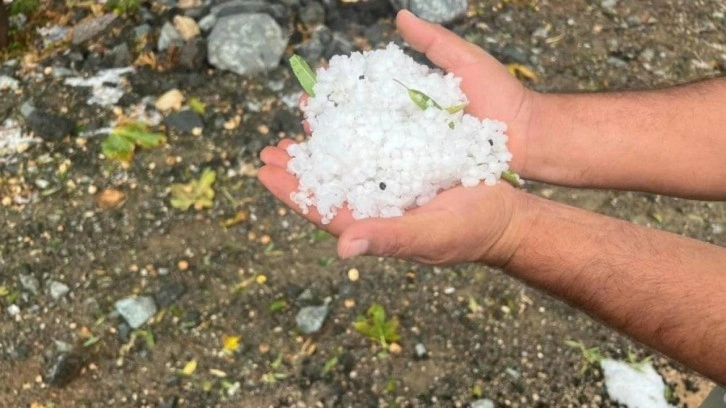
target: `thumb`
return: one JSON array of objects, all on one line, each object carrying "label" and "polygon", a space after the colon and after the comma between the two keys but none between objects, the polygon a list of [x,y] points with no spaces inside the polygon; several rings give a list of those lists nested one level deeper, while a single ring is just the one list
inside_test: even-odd
[{"label": "thumb", "polygon": [[350,225],[341,235],[338,242],[338,254],[343,259],[364,255],[391,257],[429,263],[439,263],[437,253],[441,251],[440,241],[447,238],[447,231],[433,227],[440,224],[436,222],[437,215],[433,213],[421,213],[419,214],[408,214],[402,217],[390,218],[375,218],[358,221]]}]

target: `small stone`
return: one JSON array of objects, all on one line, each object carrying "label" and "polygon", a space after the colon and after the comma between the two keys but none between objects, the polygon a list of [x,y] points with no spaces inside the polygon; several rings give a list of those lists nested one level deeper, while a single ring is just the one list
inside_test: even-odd
[{"label": "small stone", "polygon": [[164,308],[171,305],[179,298],[184,294],[186,290],[185,286],[181,283],[176,282],[165,286],[160,289],[154,297],[157,304],[159,308]]},{"label": "small stone", "polygon": [[306,302],[307,301],[312,301],[314,298],[313,292],[308,288],[305,289],[305,290],[301,292],[297,298],[298,301]]},{"label": "small stone", "polygon": [[207,53],[207,45],[206,40],[199,38],[195,38],[185,43],[180,52],[177,67],[191,72],[196,72],[204,70],[206,67]]},{"label": "small stone", "polygon": [[134,30],[134,35],[136,40],[138,40],[144,37],[150,33],[151,31],[151,26],[148,24],[142,24],[140,25],[135,27]]},{"label": "small stone", "polygon": [[180,0],[177,2],[177,6],[181,9],[185,9],[201,7],[203,4],[202,0]]},{"label": "small stone", "polygon": [[423,359],[427,357],[428,355],[428,351],[423,343],[417,343],[414,348],[415,353],[415,357],[419,359]]},{"label": "small stone", "polygon": [[131,327],[135,329],[140,327],[148,321],[156,312],[157,308],[152,297],[145,296],[138,297],[128,297],[115,302],[115,308]]},{"label": "small stone", "polygon": [[131,65],[132,61],[132,57],[130,49],[126,43],[121,43],[115,47],[111,50],[111,54],[113,58],[113,67],[125,67]]},{"label": "small stone", "polygon": [[448,287],[444,289],[444,294],[449,295],[455,293],[455,288],[451,287]]},{"label": "small stone", "polygon": [[479,400],[472,401],[470,405],[471,408],[495,408],[494,402],[492,400],[488,399],[477,399]]},{"label": "small stone", "polygon": [[110,188],[107,188],[96,197],[96,204],[98,208],[105,211],[108,210],[119,208],[125,203],[126,199],[125,193],[121,191]]},{"label": "small stone", "polygon": [[46,140],[54,141],[59,140],[68,135],[72,134],[75,129],[75,122],[65,117],[54,114],[54,113],[42,111],[35,109],[26,120],[27,125],[32,129],[36,136]]},{"label": "small stone", "polygon": [[158,98],[155,104],[156,109],[160,111],[164,111],[177,110],[181,109],[184,99],[185,99],[182,93],[177,89],[173,89],[168,91]]},{"label": "small stone", "polygon": [[391,343],[389,346],[389,352],[390,352],[395,355],[397,355],[401,353],[403,349],[402,348],[399,343]]},{"label": "small stone", "polygon": [[183,40],[187,41],[201,34],[200,28],[199,27],[194,19],[186,16],[178,15],[174,17],[173,22],[175,28]]},{"label": "small stone", "polygon": [[189,133],[193,132],[195,128],[203,128],[204,124],[200,116],[195,112],[191,110],[184,110],[173,113],[164,119],[165,125],[169,128],[177,130],[181,132]]},{"label": "small stone", "polygon": [[189,268],[189,264],[188,261],[184,260],[180,260],[179,262],[178,260],[177,268],[181,271],[185,271]]},{"label": "small stone", "polygon": [[296,316],[297,329],[304,334],[310,334],[318,331],[322,326],[329,312],[329,307],[325,304],[320,306],[308,306],[301,309]]},{"label": "small stone", "polygon": [[166,22],[162,28],[158,39],[157,46],[158,51],[164,51],[169,48],[172,44],[179,45],[183,42],[182,36],[180,34],[176,29],[172,23]]},{"label": "small stone", "polygon": [[6,308],[6,312],[11,316],[13,317],[17,316],[20,312],[20,308],[16,305],[14,304],[12,304]]},{"label": "small stone", "polygon": [[715,224],[711,224],[711,229],[713,234],[715,235],[719,235],[723,233],[724,233],[725,229],[723,225],[722,224],[714,223]]},{"label": "small stone", "polygon": [[95,38],[103,32],[109,25],[115,21],[116,17],[115,13],[109,13],[99,17],[85,20],[80,23],[73,29],[72,42],[75,46],[89,40]]},{"label": "small stone", "polygon": [[40,288],[39,282],[36,278],[30,275],[26,274],[22,274],[20,277],[20,282],[22,287],[26,290],[35,295],[39,293],[39,286]]},{"label": "small stone", "polygon": [[27,118],[31,116],[32,114],[36,109],[32,101],[33,100],[26,100],[20,107],[20,112],[23,117],[27,119]]},{"label": "small stone", "polygon": [[316,2],[311,2],[300,11],[300,19],[305,25],[309,27],[313,27],[324,23],[325,19],[325,9],[320,3]]},{"label": "small stone", "polygon": [[201,19],[198,23],[199,28],[203,31],[207,32],[213,29],[217,21],[217,17],[213,14],[209,14]]},{"label": "small stone", "polygon": [[19,87],[19,81],[11,77],[4,75],[0,75],[0,91],[4,91],[9,90],[14,91],[18,89]]},{"label": "small stone", "polygon": [[65,296],[71,289],[65,284],[61,282],[57,281],[51,281],[48,290],[51,297],[55,300],[57,300]]},{"label": "small stone", "polygon": [[240,75],[259,73],[277,67],[287,44],[287,38],[284,38],[280,27],[273,18],[266,14],[242,14],[228,16],[220,19],[215,26],[208,38],[208,59],[211,64],[219,69],[232,71]]},{"label": "small stone", "polygon": [[618,0],[602,0],[601,2],[601,6],[604,8],[611,9],[615,7],[616,7]]},{"label": "small stone", "polygon": [[34,182],[35,186],[42,190],[47,189],[50,184],[50,182],[44,179],[36,179]]},{"label": "small stone", "polygon": [[414,14],[420,18],[434,23],[445,24],[452,22],[466,15],[468,7],[468,0],[391,0],[391,4],[397,9],[407,8]]},{"label": "small stone", "polygon": [[347,275],[349,280],[353,282],[357,281],[359,278],[359,273],[358,269],[354,268],[352,268],[348,270]]},{"label": "small stone", "polygon": [[59,353],[52,361],[46,370],[43,376],[43,381],[48,384],[59,387],[65,386],[79,376],[84,365],[83,359],[79,356],[73,353]]}]

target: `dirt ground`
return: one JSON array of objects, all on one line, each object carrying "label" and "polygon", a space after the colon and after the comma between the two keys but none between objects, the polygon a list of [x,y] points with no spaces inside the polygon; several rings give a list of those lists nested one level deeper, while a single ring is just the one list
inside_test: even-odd
[{"label": "dirt ground", "polygon": [[[654,354],[582,313],[495,270],[476,265],[436,268],[375,258],[341,261],[335,258],[335,240],[320,233],[272,198],[254,178],[259,149],[284,137],[301,137],[299,111],[284,104],[300,91],[285,64],[263,76],[247,77],[206,69],[200,72],[156,71],[145,67],[129,77],[130,89],[117,105],[127,111],[146,96],[157,96],[174,87],[206,103],[202,136],[170,131],[165,147],[140,151],[127,169],[100,157],[102,136],[74,136],[42,141],[0,165],[0,347],[0,407],[314,407],[428,407],[465,406],[478,398],[489,398],[499,407],[615,407],[604,389],[601,371],[565,340],[576,340],[608,357],[641,359]],[[726,67],[726,5],[720,0],[620,0],[608,8],[598,0],[470,1],[470,16],[452,27],[467,39],[482,46],[506,63],[520,63],[537,74],[538,81],[522,79],[538,90],[550,92],[651,88],[722,75]],[[726,204],[690,201],[633,192],[580,191],[529,182],[527,190],[550,199],[720,245],[726,245]],[[68,118],[85,132],[108,126],[115,117],[114,110],[86,105],[88,90],[65,86],[62,80],[42,73],[46,67],[66,64],[70,57],[60,50],[38,61],[37,66],[23,77],[20,91],[0,93],[0,120],[19,116],[21,104],[31,99],[37,108]],[[713,384],[667,358],[655,354],[653,363],[672,389],[671,402],[680,407],[697,407]],[[217,171],[216,196],[212,209],[184,212],[170,207],[169,186],[196,178],[204,167]],[[400,320],[400,350],[385,350],[353,329],[352,323],[375,302]],[[163,306],[141,330],[131,331],[114,309],[115,301],[135,294],[152,296]],[[303,306],[327,304],[330,310],[322,330],[305,336],[296,327],[296,315]],[[101,209],[97,203],[98,195],[109,188],[123,193],[126,199],[115,209]],[[385,33],[376,41],[357,41],[358,46],[376,46],[394,38],[391,13],[378,23]],[[106,41],[122,41],[136,23],[133,18],[122,19]],[[55,281],[70,289],[59,297],[50,294]],[[52,366],[61,367],[54,385],[47,383]],[[239,114],[240,126],[225,128],[225,123]],[[230,345],[230,336],[239,336],[239,348]],[[415,352],[418,343],[425,345],[426,355]]]}]

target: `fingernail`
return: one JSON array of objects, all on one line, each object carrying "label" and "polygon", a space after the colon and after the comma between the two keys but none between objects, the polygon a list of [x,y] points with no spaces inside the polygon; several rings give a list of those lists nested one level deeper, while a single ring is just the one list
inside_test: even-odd
[{"label": "fingernail", "polygon": [[366,254],[369,248],[369,242],[364,239],[358,239],[352,241],[342,249],[341,258],[343,259],[347,259],[355,257]]}]

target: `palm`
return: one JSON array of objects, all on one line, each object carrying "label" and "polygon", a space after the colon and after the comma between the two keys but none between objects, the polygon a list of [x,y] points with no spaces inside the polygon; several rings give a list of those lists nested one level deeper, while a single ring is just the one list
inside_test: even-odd
[{"label": "palm", "polygon": [[[330,225],[322,225],[320,216],[314,208],[302,215],[309,221],[337,236],[355,229],[360,234],[385,236],[387,231],[381,231],[393,224],[414,251],[403,249],[400,254],[395,250],[387,251],[391,255],[433,264],[480,260],[504,233],[513,211],[510,198],[512,189],[507,184],[494,187],[454,188],[440,194],[424,206],[406,212],[404,216],[386,221],[355,221],[347,208],[340,209]],[[493,118],[509,124],[509,147],[515,158],[523,153],[528,120],[528,91],[493,58],[481,50],[442,28],[421,21],[408,14],[401,13],[396,21],[405,40],[416,49],[425,53],[437,66],[462,78],[462,89],[470,101],[467,111],[475,116]],[[285,170],[289,159],[285,149],[294,142],[284,139],[278,146],[266,148],[260,155],[265,165],[259,172],[260,181],[279,199],[300,214],[299,208],[289,197],[298,187],[298,180]],[[482,227],[471,226],[472,220]],[[430,227],[421,232],[421,225]]]}]

